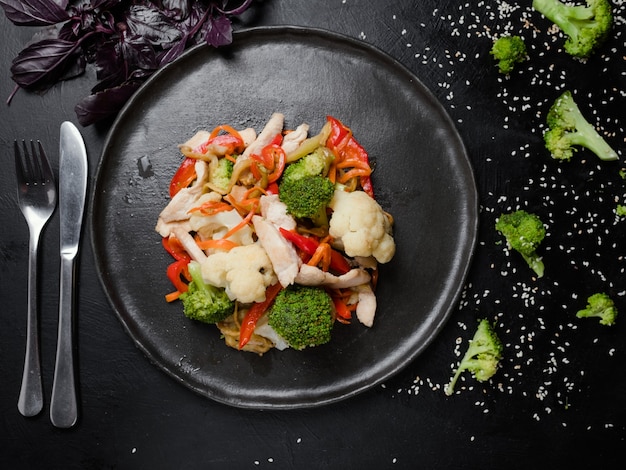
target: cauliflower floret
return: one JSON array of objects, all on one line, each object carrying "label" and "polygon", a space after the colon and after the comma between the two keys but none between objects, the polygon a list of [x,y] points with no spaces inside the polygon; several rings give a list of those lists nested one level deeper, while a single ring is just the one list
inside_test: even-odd
[{"label": "cauliflower floret", "polygon": [[362,191],[347,192],[342,190],[336,190],[329,205],[333,210],[330,221],[329,234],[340,244],[347,255],[353,257],[365,257],[374,256],[378,262],[383,263],[390,261],[395,253],[395,243],[391,235],[391,223],[381,207],[374,199]]},{"label": "cauliflower floret", "polygon": [[220,252],[209,255],[201,265],[203,279],[207,283],[219,287],[223,287],[231,300],[237,300],[242,303],[259,302],[265,300],[265,291],[268,286],[274,284],[277,280],[270,260],[265,251],[258,242],[253,244],[236,247],[227,252]]}]

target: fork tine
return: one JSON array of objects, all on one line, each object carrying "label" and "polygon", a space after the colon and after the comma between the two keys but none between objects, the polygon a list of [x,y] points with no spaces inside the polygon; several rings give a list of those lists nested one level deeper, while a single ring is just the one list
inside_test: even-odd
[{"label": "fork tine", "polygon": [[39,156],[40,156],[39,160],[41,165],[42,173],[42,183],[45,184],[54,183],[54,175],[48,158],[40,141],[38,140],[37,142],[39,150]]},{"label": "fork tine", "polygon": [[14,143],[15,165],[16,169],[16,173],[18,177],[18,181],[22,182],[26,180],[26,177],[23,157],[20,151],[20,147],[17,140],[15,140]]},{"label": "fork tine", "polygon": [[41,153],[38,155],[34,140],[30,140],[31,154],[31,159],[33,170],[33,182],[36,184],[44,184],[42,157]]},{"label": "fork tine", "polygon": [[32,182],[35,178],[35,169],[33,163],[33,157],[32,152],[29,152],[26,141],[22,139],[22,144],[24,157],[24,161],[25,167],[24,165],[25,172],[24,170],[28,182]]},{"label": "fork tine", "polygon": [[54,174],[42,144],[39,140],[36,141],[30,140],[30,151],[25,140],[21,140],[21,151],[17,139],[14,143],[14,147],[16,166],[16,172],[21,181],[27,184],[39,184],[43,185],[53,183],[54,181]]}]

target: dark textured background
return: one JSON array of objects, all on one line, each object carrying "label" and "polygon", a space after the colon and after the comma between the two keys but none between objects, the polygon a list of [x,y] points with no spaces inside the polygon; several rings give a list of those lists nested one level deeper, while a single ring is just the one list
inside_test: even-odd
[{"label": "dark textured background", "polygon": [[[0,113],[0,142],[6,169],[0,173],[0,206],[4,219],[0,232],[0,460],[9,468],[151,469],[156,468],[493,468],[624,468],[626,427],[625,319],[610,328],[574,316],[589,294],[606,290],[626,315],[624,276],[624,220],[617,219],[614,208],[626,198],[621,162],[603,163],[587,152],[580,152],[571,163],[554,163],[544,149],[541,137],[548,105],[565,89],[574,91],[584,114],[601,130],[623,159],[626,67],[624,40],[625,3],[615,1],[616,27],[611,40],[585,64],[570,58],[561,49],[562,39],[527,3],[434,1],[266,0],[249,11],[239,26],[298,25],[330,29],[373,44],[404,64],[430,88],[451,115],[469,151],[477,181],[481,205],[479,244],[458,310],[424,354],[382,386],[338,404],[301,411],[251,411],[227,407],[196,395],[152,366],[125,333],[99,286],[90,244],[84,242],[78,268],[78,333],[81,417],[75,429],[55,430],[48,420],[48,405],[36,418],[22,418],[16,407],[23,362],[25,334],[27,228],[16,205],[11,142],[16,138],[39,138],[49,150],[58,147],[58,127],[63,120],[75,120],[73,105],[94,84],[94,72],[54,87],[43,96],[21,92]],[[479,317],[498,319],[497,327],[505,346],[505,357],[496,376],[482,386],[466,376],[453,397],[446,397],[442,390]],[[492,227],[498,213],[522,206],[541,215],[549,229],[543,248],[546,276],[537,282],[514,254],[508,255]],[[42,237],[42,348],[45,395],[49,400],[56,343],[58,212]],[[525,36],[531,59],[507,78],[498,74],[488,53],[492,37],[508,31]],[[16,27],[0,18],[0,96],[7,97],[14,87],[8,70],[12,59],[31,37],[32,29]],[[108,128],[107,124],[81,129],[86,140],[92,178]],[[51,153],[55,170],[59,157]]]}]

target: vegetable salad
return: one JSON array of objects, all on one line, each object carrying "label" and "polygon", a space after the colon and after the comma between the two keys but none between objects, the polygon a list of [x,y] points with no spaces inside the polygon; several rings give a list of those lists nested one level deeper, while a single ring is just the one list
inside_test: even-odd
[{"label": "vegetable salad", "polygon": [[379,263],[388,263],[395,255],[395,243],[392,235],[393,219],[376,201],[371,179],[372,170],[367,152],[354,137],[350,128],[330,115],[319,133],[310,136],[308,123],[291,130],[284,130],[284,115],[275,112],[260,132],[250,128],[238,130],[223,124],[210,131],[199,131],[179,148],[184,157],[169,186],[170,201],[160,214],[155,228],[173,259],[166,271],[174,290],[165,296],[168,302],[181,301],[185,316],[217,326],[229,347],[262,354],[272,348],[284,349],[290,347],[296,349],[324,344],[331,339],[331,330],[337,323],[349,324],[354,317],[365,326],[372,327],[376,310],[375,290]]}]

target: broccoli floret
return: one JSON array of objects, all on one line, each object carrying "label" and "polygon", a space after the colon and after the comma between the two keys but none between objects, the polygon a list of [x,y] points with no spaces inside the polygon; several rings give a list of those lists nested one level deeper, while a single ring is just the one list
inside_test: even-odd
[{"label": "broccoli floret", "polygon": [[541,13],[560,28],[567,37],[564,46],[565,51],[574,57],[587,58],[608,38],[613,22],[613,16],[609,0],[586,0],[586,5],[576,5],[566,4],[558,0],[534,0],[532,5],[534,9]]},{"label": "broccoli floret", "polygon": [[499,71],[504,74],[509,74],[513,69],[515,64],[523,62],[527,57],[526,47],[523,39],[519,36],[502,36],[494,42],[490,53],[498,62]]},{"label": "broccoli floret", "polygon": [[586,308],[577,312],[576,317],[581,318],[598,317],[600,318],[599,322],[600,324],[609,326],[614,324],[618,313],[613,301],[606,293],[597,293],[590,296],[587,300],[587,304]]},{"label": "broccoli floret", "polygon": [[479,321],[477,329],[473,337],[470,341],[466,352],[459,364],[452,379],[445,388],[446,395],[452,395],[456,383],[461,374],[465,370],[469,370],[477,381],[482,382],[486,381],[496,373],[499,362],[502,357],[502,352],[503,346],[492,325],[486,318]]},{"label": "broccoli floret", "polygon": [[617,160],[617,154],[589,122],[585,119],[569,91],[565,91],[552,105],[547,115],[546,121],[549,129],[544,133],[545,145],[554,159],[569,161],[576,150],[576,145],[586,148],[594,153],[602,160],[606,161]]},{"label": "broccoli floret", "polygon": [[282,176],[283,180],[290,179],[298,179],[305,176],[326,176],[326,175],[334,157],[332,153],[326,147],[319,147],[318,149],[294,162],[290,164],[286,167]]},{"label": "broccoli floret", "polygon": [[541,258],[536,251],[538,247],[545,237],[546,231],[542,222],[538,216],[527,212],[523,210],[518,210],[511,213],[501,215],[496,222],[495,227],[506,239],[508,246],[512,249],[520,253],[531,269],[536,273],[538,277],[542,277],[544,272],[544,264]]},{"label": "broccoli floret", "polygon": [[626,205],[618,204],[617,205],[615,211],[617,216],[620,217],[625,217],[626,215]]},{"label": "broccoli floret", "polygon": [[184,315],[191,319],[207,323],[216,323],[224,320],[233,313],[235,305],[234,301],[231,301],[223,288],[219,288],[205,283],[202,277],[200,264],[195,261],[191,261],[188,266],[192,280],[189,284],[187,292],[181,294],[180,298],[183,304]]},{"label": "broccoli floret", "polygon": [[329,294],[321,287],[293,285],[282,290],[277,296],[269,312],[268,321],[269,325],[294,349],[301,350],[309,346],[315,346],[324,344],[330,341],[334,318],[334,309],[332,300]]},{"label": "broccoli floret", "polygon": [[211,164],[209,170],[209,180],[214,187],[223,193],[227,193],[230,186],[230,181],[233,171],[234,165],[232,161],[226,158],[220,158],[215,164]]},{"label": "broccoli floret", "polygon": [[316,225],[324,226],[328,224],[326,212],[326,207],[332,198],[334,191],[334,184],[327,178],[320,176],[307,176],[302,178],[285,180],[281,184],[279,188],[279,194],[280,200],[286,204],[288,213],[297,218],[309,218],[313,220]]},{"label": "broccoli floret", "polygon": [[320,149],[287,166],[283,174],[279,187],[279,199],[286,204],[288,213],[297,218],[310,218],[317,226],[328,226],[326,208],[334,193],[334,185],[325,175],[328,170],[332,157],[329,153]]}]

